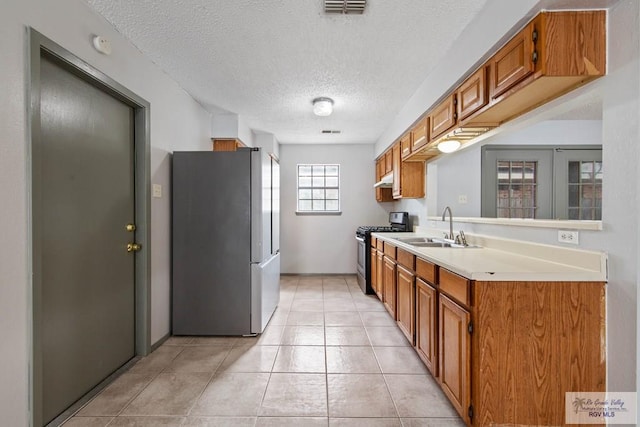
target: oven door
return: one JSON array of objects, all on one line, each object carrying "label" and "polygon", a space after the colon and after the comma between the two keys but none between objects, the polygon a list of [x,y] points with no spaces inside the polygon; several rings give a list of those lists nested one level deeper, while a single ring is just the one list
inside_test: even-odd
[{"label": "oven door", "polygon": [[366,278],[367,250],[366,241],[364,237],[356,236],[357,246],[357,280],[359,285],[365,294],[366,292]]}]

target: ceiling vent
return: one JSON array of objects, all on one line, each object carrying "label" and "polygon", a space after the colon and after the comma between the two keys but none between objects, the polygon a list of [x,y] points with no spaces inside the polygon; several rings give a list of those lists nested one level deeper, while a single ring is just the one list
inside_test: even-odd
[{"label": "ceiling vent", "polygon": [[339,134],[342,132],[339,130],[322,130],[321,133],[324,134]]},{"label": "ceiling vent", "polygon": [[363,14],[366,4],[366,0],[324,0],[325,9],[325,13],[332,14]]}]

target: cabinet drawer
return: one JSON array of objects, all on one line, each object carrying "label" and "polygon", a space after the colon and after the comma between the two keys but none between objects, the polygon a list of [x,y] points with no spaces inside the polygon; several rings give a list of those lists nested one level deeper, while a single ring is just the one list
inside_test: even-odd
[{"label": "cabinet drawer", "polygon": [[384,250],[384,241],[378,239],[376,244],[376,248],[380,251],[383,252]]},{"label": "cabinet drawer", "polygon": [[443,268],[440,268],[439,279],[439,287],[440,291],[445,293],[455,300],[462,304],[469,306],[471,305],[470,296],[470,281],[467,279]]},{"label": "cabinet drawer", "polygon": [[377,246],[377,238],[373,237],[371,237],[371,241],[370,245],[372,248],[376,248]]},{"label": "cabinet drawer", "polygon": [[401,265],[412,271],[415,271],[415,255],[412,254],[398,247],[397,252],[397,262]]},{"label": "cabinet drawer", "polygon": [[436,267],[434,264],[420,258],[416,258],[416,272],[417,276],[428,282],[432,284],[436,284]]},{"label": "cabinet drawer", "polygon": [[395,260],[396,258],[396,247],[386,242],[384,244],[384,254],[390,258]]}]

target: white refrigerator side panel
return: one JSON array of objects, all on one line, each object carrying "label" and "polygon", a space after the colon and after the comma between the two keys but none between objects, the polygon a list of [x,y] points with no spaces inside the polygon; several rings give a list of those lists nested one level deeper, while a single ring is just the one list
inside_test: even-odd
[{"label": "white refrigerator side panel", "polygon": [[271,159],[272,173],[272,208],[271,217],[272,231],[271,229],[272,237],[271,253],[274,254],[279,253],[280,249],[280,168],[279,164],[275,159]]},{"label": "white refrigerator side panel", "polygon": [[251,325],[251,332],[257,334],[262,333],[267,325],[279,302],[280,288],[280,255],[278,254],[259,264],[251,264],[252,282],[252,302]]}]

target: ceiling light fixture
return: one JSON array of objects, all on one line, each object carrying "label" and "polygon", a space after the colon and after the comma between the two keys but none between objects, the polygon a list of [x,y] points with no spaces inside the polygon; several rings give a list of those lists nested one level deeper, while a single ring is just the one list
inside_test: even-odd
[{"label": "ceiling light fixture", "polygon": [[312,102],[313,104],[313,111],[315,115],[322,116],[328,116],[332,113],[334,101],[330,98],[324,97],[315,98]]},{"label": "ceiling light fixture", "polygon": [[450,140],[445,140],[441,142],[437,145],[438,150],[444,153],[451,153],[457,150],[461,145],[460,141],[452,139]]}]

